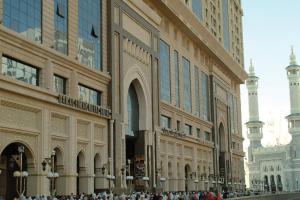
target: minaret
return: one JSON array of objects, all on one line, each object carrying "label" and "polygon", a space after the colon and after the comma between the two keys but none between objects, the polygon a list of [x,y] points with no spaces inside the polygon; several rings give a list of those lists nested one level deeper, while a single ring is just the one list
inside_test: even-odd
[{"label": "minaret", "polygon": [[296,60],[296,56],[294,55],[293,48],[291,48],[290,62],[288,67],[286,67],[288,80],[289,80],[290,102],[290,115],[287,116],[289,132],[290,133],[292,137],[291,146],[291,157],[294,158],[300,158],[300,84],[300,67],[297,63]]},{"label": "minaret", "polygon": [[250,144],[248,148],[248,158],[249,162],[253,162],[253,153],[252,155],[253,149],[263,146],[261,145],[262,133],[262,128],[264,123],[259,120],[258,98],[257,92],[258,86],[258,81],[259,79],[255,74],[254,68],[251,59],[250,64],[248,78],[246,81],[246,83],[248,91],[249,114],[249,120],[246,124],[248,132],[248,139],[250,140]]}]

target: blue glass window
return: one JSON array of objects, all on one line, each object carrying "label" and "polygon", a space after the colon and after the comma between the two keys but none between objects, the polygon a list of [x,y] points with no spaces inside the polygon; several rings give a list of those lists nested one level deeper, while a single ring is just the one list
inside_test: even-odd
[{"label": "blue glass window", "polygon": [[79,62],[97,70],[102,70],[102,66],[101,55],[102,54],[101,47],[102,46],[101,41],[101,4],[101,0],[79,0],[78,3],[78,58]]},{"label": "blue glass window", "polygon": [[185,134],[188,135],[192,135],[192,126],[188,124],[185,124]]},{"label": "blue glass window", "polygon": [[211,135],[210,137],[211,134],[209,132],[205,131],[205,140],[207,141],[211,141]]},{"label": "blue glass window", "polygon": [[54,47],[56,50],[62,53],[67,55],[68,51],[68,0],[54,0]]},{"label": "blue glass window", "polygon": [[128,119],[128,128],[127,135],[132,136],[134,136],[136,131],[140,130],[139,129],[139,104],[136,92],[134,86],[131,84],[129,88],[127,99],[127,103]]},{"label": "blue glass window", "polygon": [[161,116],[160,120],[161,122],[161,127],[170,129],[171,127],[171,121],[170,117],[169,117],[162,115]]},{"label": "blue glass window", "polygon": [[61,94],[66,94],[66,79],[58,75],[54,75],[53,78],[53,90],[58,93]]},{"label": "blue glass window", "polygon": [[209,112],[209,84],[208,75],[202,72],[202,95],[204,102],[203,100],[204,105],[203,110],[203,117],[205,120],[209,120],[210,119]]},{"label": "blue glass window", "polygon": [[222,0],[222,7],[223,23],[223,33],[224,43],[224,47],[228,52],[230,49],[230,44],[229,27],[229,21],[228,4],[228,0]]},{"label": "blue glass window", "polygon": [[197,138],[200,138],[201,136],[201,132],[199,128],[195,129],[197,130]]},{"label": "blue glass window", "polygon": [[197,66],[196,65],[194,69],[195,83],[195,88],[194,86],[195,92],[195,104],[197,116],[200,116],[200,102],[199,87],[199,71]]},{"label": "blue glass window", "polygon": [[179,55],[177,51],[175,49],[174,53],[174,57],[175,69],[175,84],[176,100],[176,106],[178,106],[179,108],[180,102],[180,87],[179,83],[180,85],[179,78]]},{"label": "blue glass window", "polygon": [[37,86],[39,85],[38,78],[38,72],[39,72],[38,68],[33,67],[29,65],[25,64],[11,58],[10,58],[3,56],[2,59],[2,74],[12,77],[14,79],[33,85]]},{"label": "blue glass window", "polygon": [[98,91],[90,88],[83,85],[78,85],[79,93],[79,99],[82,101],[92,104],[97,105],[101,105],[101,93]]},{"label": "blue glass window", "polygon": [[192,3],[192,9],[194,13],[198,18],[198,19],[202,21],[202,0],[193,0]]},{"label": "blue glass window", "polygon": [[41,42],[42,39],[41,34],[41,19],[42,13],[41,4],[41,0],[3,0],[3,14],[4,26],[9,28],[19,33],[27,38],[32,40]]},{"label": "blue glass window", "polygon": [[169,102],[171,101],[170,88],[170,54],[169,45],[163,41],[161,39],[160,41],[160,79],[161,85],[160,83],[161,91],[161,99],[165,101]]},{"label": "blue glass window", "polygon": [[184,110],[188,112],[191,112],[191,86],[190,69],[190,61],[183,57],[184,76]]}]

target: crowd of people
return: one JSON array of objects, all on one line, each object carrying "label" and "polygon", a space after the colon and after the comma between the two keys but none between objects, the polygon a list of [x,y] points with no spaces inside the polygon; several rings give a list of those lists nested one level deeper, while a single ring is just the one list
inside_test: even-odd
[{"label": "crowd of people", "polygon": [[105,192],[96,194],[86,194],[76,195],[70,194],[72,195],[54,196],[43,196],[45,195],[37,196],[27,196],[29,197],[22,196],[18,199],[17,197],[13,200],[219,200],[232,197],[228,192],[219,193],[207,192],[176,192],[154,193],[134,192],[129,195],[124,194],[119,195],[115,195],[112,193],[109,194]]}]

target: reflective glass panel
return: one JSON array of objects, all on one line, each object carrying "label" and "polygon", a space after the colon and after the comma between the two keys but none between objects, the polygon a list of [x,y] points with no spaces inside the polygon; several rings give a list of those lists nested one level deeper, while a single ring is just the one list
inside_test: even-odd
[{"label": "reflective glass panel", "polygon": [[41,42],[42,39],[41,34],[41,18],[42,14],[41,7],[41,0],[3,0],[3,20],[4,26],[13,30],[19,33],[27,38],[32,40]]},{"label": "reflective glass panel", "polygon": [[191,87],[190,70],[190,61],[183,57],[184,76],[184,110],[188,112],[191,112]]},{"label": "reflective glass panel", "polygon": [[170,88],[170,54],[169,45],[163,41],[161,39],[160,41],[160,75],[161,85],[160,83],[161,91],[161,99],[167,102],[169,102],[171,101]]},{"label": "reflective glass panel", "polygon": [[68,51],[68,0],[54,0],[54,47],[56,50],[62,53],[67,55]]},{"label": "reflective glass panel", "polygon": [[101,105],[101,93],[98,91],[87,87],[82,85],[80,85],[78,86],[79,92],[79,99],[85,102],[96,105]]},{"label": "reflective glass panel", "polygon": [[101,0],[79,0],[78,3],[78,41],[77,45],[78,51],[78,58],[79,62],[97,70],[102,70],[101,61],[101,21]]},{"label": "reflective glass panel", "polygon": [[11,58],[10,58],[3,56],[2,59],[2,74],[12,77],[14,79],[37,86],[38,84],[38,69],[29,65],[25,64]]},{"label": "reflective glass panel", "polygon": [[54,75],[53,78],[53,88],[55,92],[62,94],[66,94],[66,79],[60,76],[56,75]]}]

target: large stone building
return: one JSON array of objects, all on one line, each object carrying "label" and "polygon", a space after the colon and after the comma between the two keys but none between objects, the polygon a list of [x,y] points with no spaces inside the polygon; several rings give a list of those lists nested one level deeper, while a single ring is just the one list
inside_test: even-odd
[{"label": "large stone building", "polygon": [[299,119],[300,105],[299,106],[300,98],[300,89],[299,85],[300,75],[300,67],[296,62],[296,58],[292,50],[290,58],[290,63],[288,67],[286,67],[289,83],[290,97],[290,104],[291,114],[287,116],[289,133],[292,135],[292,139],[290,143],[286,145],[278,145],[270,147],[262,147],[261,141],[263,134],[263,122],[259,120],[258,97],[257,88],[258,90],[258,78],[255,74],[253,65],[251,63],[249,70],[249,76],[247,80],[249,103],[249,121],[246,123],[248,131],[248,139],[250,140],[250,144],[248,148],[248,162],[250,187],[257,191],[263,190],[266,191],[299,191],[300,171],[299,153],[300,151],[299,139],[300,123]]},{"label": "large stone building", "polygon": [[[242,189],[244,182],[240,100],[240,86],[247,76],[243,68],[242,12],[240,0],[71,0],[42,1],[38,0],[0,0],[0,114],[0,170],[0,195],[10,198],[15,195],[17,181],[26,180],[26,193],[30,195],[47,194],[52,190],[59,194],[82,193],[90,193],[108,188],[120,191],[130,188],[137,190],[141,189],[170,191],[203,190],[228,186],[233,189]],[[21,177],[27,173],[14,173],[20,169],[22,159],[22,171],[29,172],[25,179]]]}]

